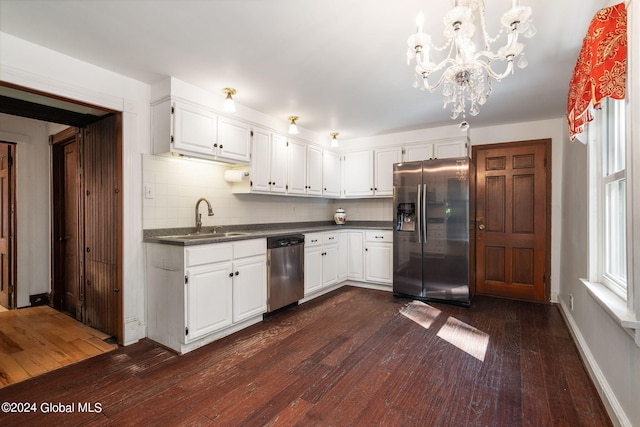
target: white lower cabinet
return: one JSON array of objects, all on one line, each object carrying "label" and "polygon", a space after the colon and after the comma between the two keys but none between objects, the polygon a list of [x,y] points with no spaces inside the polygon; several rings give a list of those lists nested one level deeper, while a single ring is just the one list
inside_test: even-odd
[{"label": "white lower cabinet", "polygon": [[187,247],[153,243],[146,243],[148,304],[148,337],[180,353],[184,353],[261,320],[266,308],[266,239],[250,239],[231,242],[188,246]]},{"label": "white lower cabinet", "polygon": [[338,232],[305,233],[305,270],[304,274],[305,286],[305,296],[312,294],[324,288],[338,283]]},{"label": "white lower cabinet", "polygon": [[392,285],[393,276],[393,235],[392,231],[383,230],[385,231],[367,231],[365,234],[365,281]]},{"label": "white lower cabinet", "polygon": [[348,257],[348,270],[347,277],[349,280],[360,281],[364,280],[364,231],[349,231],[348,236],[348,242],[349,248]]}]

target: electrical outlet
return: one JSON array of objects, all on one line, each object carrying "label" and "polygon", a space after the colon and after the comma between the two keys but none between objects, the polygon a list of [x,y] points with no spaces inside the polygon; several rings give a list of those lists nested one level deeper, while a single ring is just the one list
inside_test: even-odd
[{"label": "electrical outlet", "polygon": [[148,185],[144,185],[144,197],[147,199],[154,199],[154,190],[152,185],[146,184]]},{"label": "electrical outlet", "polygon": [[574,296],[571,294],[569,294],[569,305],[570,311],[574,311]]}]

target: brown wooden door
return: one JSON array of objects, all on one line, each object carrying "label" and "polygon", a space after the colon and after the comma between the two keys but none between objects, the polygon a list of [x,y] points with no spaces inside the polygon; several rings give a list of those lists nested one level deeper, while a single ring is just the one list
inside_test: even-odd
[{"label": "brown wooden door", "polygon": [[15,294],[13,268],[14,251],[13,247],[14,237],[14,197],[15,193],[14,170],[13,162],[15,149],[13,144],[0,142],[0,305],[6,308],[13,308],[15,305]]},{"label": "brown wooden door", "polygon": [[84,305],[85,323],[108,334],[119,337],[120,311],[119,300],[120,283],[118,263],[121,234],[120,218],[121,206],[119,169],[118,116],[114,115],[86,127],[83,140],[84,202],[84,261],[85,265],[84,296]]},{"label": "brown wooden door", "polygon": [[82,321],[82,298],[81,275],[82,271],[81,260],[81,226],[82,222],[80,200],[80,148],[81,144],[79,130],[75,128],[68,128],[53,137],[53,205],[53,272],[54,283],[53,290],[53,304],[56,309],[65,311]]},{"label": "brown wooden door", "polygon": [[547,172],[550,140],[542,140],[474,147],[474,156],[477,168],[476,208],[476,291],[481,294],[536,301],[549,301],[548,269],[550,262],[549,240],[550,177]]}]

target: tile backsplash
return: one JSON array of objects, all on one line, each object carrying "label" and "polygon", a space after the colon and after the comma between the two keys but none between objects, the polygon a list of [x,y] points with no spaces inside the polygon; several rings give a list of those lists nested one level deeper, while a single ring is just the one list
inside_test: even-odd
[{"label": "tile backsplash", "polygon": [[195,218],[195,203],[201,196],[210,201],[215,215],[211,217],[207,216],[206,206],[200,205],[203,226],[290,222],[317,221],[331,220],[336,209],[342,206],[350,220],[392,220],[392,202],[391,198],[379,199],[346,199],[334,200],[319,198],[263,195],[255,194],[232,194],[231,185],[224,180],[224,171],[228,169],[226,165],[208,161],[144,154],[142,158],[143,176],[143,229],[150,229],[194,226]]}]

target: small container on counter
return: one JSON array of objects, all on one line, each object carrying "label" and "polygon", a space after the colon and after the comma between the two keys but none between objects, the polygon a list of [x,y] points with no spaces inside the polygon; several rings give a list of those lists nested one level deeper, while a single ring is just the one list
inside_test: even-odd
[{"label": "small container on counter", "polygon": [[340,208],[338,208],[335,213],[334,216],[334,220],[337,225],[341,225],[346,223],[347,219],[344,209]]}]

